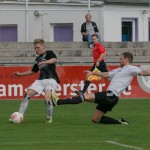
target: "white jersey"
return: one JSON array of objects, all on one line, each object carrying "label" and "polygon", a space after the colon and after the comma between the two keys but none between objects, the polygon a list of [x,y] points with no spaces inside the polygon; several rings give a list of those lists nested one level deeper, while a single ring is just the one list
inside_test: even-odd
[{"label": "white jersey", "polygon": [[120,95],[125,89],[125,88],[129,86],[133,78],[133,76],[138,76],[141,70],[141,69],[136,66],[128,65],[127,66],[121,67],[113,70],[109,72],[108,71],[109,76],[111,79],[111,81],[107,89],[108,90],[112,91],[116,96],[120,96]]}]

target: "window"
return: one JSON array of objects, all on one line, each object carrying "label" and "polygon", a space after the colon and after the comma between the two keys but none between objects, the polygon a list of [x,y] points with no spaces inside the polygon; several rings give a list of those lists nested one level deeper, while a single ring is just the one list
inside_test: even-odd
[{"label": "window", "polygon": [[132,41],[132,22],[122,22],[122,41]]},{"label": "window", "polygon": [[122,19],[122,41],[138,41],[138,23],[136,22],[138,22],[136,18],[131,19],[129,18],[127,19]]},{"label": "window", "polygon": [[65,41],[66,42],[73,41],[73,25],[71,24],[57,24],[53,25],[54,36],[53,34],[54,38],[54,41],[57,42],[64,42]]},{"label": "window", "polygon": [[0,25],[0,42],[17,42],[17,25]]}]

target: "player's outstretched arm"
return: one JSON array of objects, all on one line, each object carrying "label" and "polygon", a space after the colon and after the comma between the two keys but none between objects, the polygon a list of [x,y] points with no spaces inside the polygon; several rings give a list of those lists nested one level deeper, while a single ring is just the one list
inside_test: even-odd
[{"label": "player's outstretched arm", "polygon": [[31,70],[29,70],[25,72],[17,72],[19,71],[12,73],[16,76],[21,76],[19,77],[23,76],[26,76],[31,75],[36,73]]},{"label": "player's outstretched arm", "polygon": [[150,70],[141,70],[141,73],[140,71],[139,75],[144,76],[150,76]]}]

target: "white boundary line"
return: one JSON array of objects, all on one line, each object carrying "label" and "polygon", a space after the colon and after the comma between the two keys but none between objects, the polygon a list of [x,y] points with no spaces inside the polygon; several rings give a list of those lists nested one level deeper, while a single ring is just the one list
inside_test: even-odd
[{"label": "white boundary line", "polygon": [[47,144],[50,143],[48,144],[53,143],[101,143],[106,141],[55,141],[41,142],[29,142],[19,141],[21,142],[17,141],[15,142],[0,142],[0,145],[14,145],[12,144],[17,145],[30,144]]},{"label": "white boundary line", "polygon": [[104,142],[116,145],[123,147],[124,147],[137,150],[145,150],[142,148],[138,147],[129,145],[123,144],[113,141],[106,141]]},{"label": "white boundary line", "polygon": [[142,148],[138,147],[129,145],[123,144],[113,141],[55,141],[41,142],[27,142],[21,141],[18,141],[14,142],[0,142],[0,145],[17,145],[32,144],[46,144],[50,143],[48,144],[57,143],[100,143],[105,142],[111,144],[117,145],[123,147],[132,149],[137,150],[145,150]]}]

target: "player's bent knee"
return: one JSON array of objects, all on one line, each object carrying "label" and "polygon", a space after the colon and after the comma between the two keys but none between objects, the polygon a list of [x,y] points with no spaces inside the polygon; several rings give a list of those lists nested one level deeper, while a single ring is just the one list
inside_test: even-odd
[{"label": "player's bent knee", "polygon": [[92,117],[92,119],[91,119],[93,123],[97,123],[101,120],[98,118]]},{"label": "player's bent knee", "polygon": [[101,116],[97,115],[93,115],[92,118],[92,122],[95,123],[96,123],[100,122],[101,118]]},{"label": "player's bent knee", "polygon": [[93,123],[97,123],[97,120],[91,119]]},{"label": "player's bent knee", "polygon": [[95,123],[99,123],[100,121],[100,119],[93,119],[92,117],[92,122]]},{"label": "player's bent knee", "polygon": [[84,94],[85,100],[90,102],[94,101],[93,102],[95,101],[95,97],[94,93],[89,93],[91,94]]},{"label": "player's bent knee", "polygon": [[31,97],[33,96],[37,93],[32,90],[27,90],[26,94],[30,97]]},{"label": "player's bent knee", "polygon": [[46,94],[45,97],[46,102],[47,101],[51,100],[51,93],[50,95]]},{"label": "player's bent knee", "polygon": [[27,92],[24,96],[24,97],[27,96],[32,97],[32,93],[27,91]]},{"label": "player's bent knee", "polygon": [[29,100],[30,98],[30,96],[26,93],[24,96],[24,98]]}]

